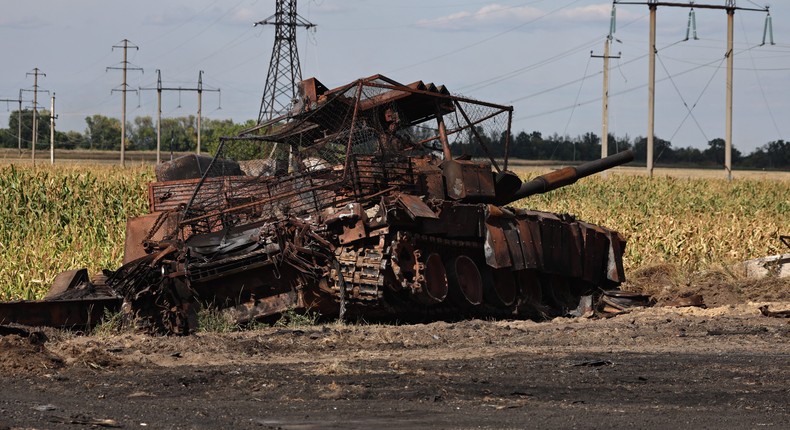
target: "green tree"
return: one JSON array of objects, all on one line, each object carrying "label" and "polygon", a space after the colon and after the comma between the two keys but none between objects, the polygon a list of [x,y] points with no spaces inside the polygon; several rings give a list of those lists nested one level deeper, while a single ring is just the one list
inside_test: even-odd
[{"label": "green tree", "polygon": [[[724,165],[725,151],[725,147],[726,143],[724,139],[716,138],[708,142],[708,148],[703,151],[702,154],[707,162],[720,166]],[[743,156],[733,145],[732,150],[732,159],[733,163],[739,162]]]},{"label": "green tree", "polygon": [[[43,149],[49,146],[50,126],[50,112],[46,110],[42,110],[37,112],[37,118],[38,140],[37,149]],[[10,113],[9,118],[9,127],[5,133],[2,133],[3,137],[0,137],[0,141],[3,147],[18,147],[18,142],[17,135],[20,116],[20,111],[16,110]],[[33,110],[26,109],[21,111],[22,148],[29,148],[32,141],[32,130]]]},{"label": "green tree", "polygon": [[[242,131],[252,127],[257,124],[255,120],[249,120],[243,123],[235,123],[230,119],[218,120],[212,119],[208,119],[203,121],[202,144],[207,152],[213,155],[216,153],[221,137],[237,136]],[[228,144],[224,151],[225,156],[239,160],[259,158],[263,158],[269,154],[263,154],[262,148],[265,146],[270,148],[272,144],[265,144],[247,141],[236,143]]]},{"label": "green tree", "polygon": [[87,126],[85,136],[89,143],[89,149],[116,150],[120,150],[120,141],[121,125],[120,120],[97,114],[85,119]]},{"label": "green tree", "polygon": [[140,150],[152,150],[156,148],[156,127],[153,120],[150,116],[145,116],[141,117],[135,117],[131,127],[131,136],[128,143],[129,149]]}]

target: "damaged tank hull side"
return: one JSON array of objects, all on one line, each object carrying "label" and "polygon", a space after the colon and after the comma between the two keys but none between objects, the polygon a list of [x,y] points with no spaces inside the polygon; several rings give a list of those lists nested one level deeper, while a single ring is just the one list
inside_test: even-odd
[{"label": "damaged tank hull side", "polygon": [[196,158],[156,168],[158,181],[149,185],[150,214],[128,221],[124,265],[105,280],[124,300],[125,308],[154,331],[184,334],[196,328],[196,310],[207,302],[240,324],[291,310],[316,312],[329,317],[417,321],[471,317],[538,318],[564,314],[579,307],[581,297],[616,287],[624,280],[622,258],[626,240],[617,232],[578,220],[572,216],[508,207],[511,202],[575,182],[579,178],[630,161],[634,154],[627,152],[573,168],[566,168],[524,183],[507,168],[512,108],[451,95],[444,87],[419,81],[406,86],[378,74],[330,91],[314,78],[302,82],[291,112],[233,137],[223,138],[214,159]]}]

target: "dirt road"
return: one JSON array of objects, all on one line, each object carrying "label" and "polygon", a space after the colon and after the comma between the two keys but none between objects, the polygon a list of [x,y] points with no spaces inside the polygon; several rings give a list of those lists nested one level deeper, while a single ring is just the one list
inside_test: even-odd
[{"label": "dirt road", "polygon": [[[288,328],[267,327],[238,333],[208,333],[178,338],[154,338],[136,334],[78,336],[50,333],[51,340],[39,345],[17,336],[0,337],[0,428],[79,428],[94,427],[210,429],[227,428],[296,429],[357,428],[789,428],[790,419],[790,319],[761,316],[757,304],[712,308],[646,308],[607,319],[561,319],[540,323],[525,321],[473,321],[404,326],[334,325]],[[771,309],[790,308],[790,303],[773,303]]]}]

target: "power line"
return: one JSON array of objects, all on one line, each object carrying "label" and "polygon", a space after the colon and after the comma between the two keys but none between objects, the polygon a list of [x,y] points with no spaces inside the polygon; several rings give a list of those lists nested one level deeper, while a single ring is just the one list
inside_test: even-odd
[{"label": "power line", "polygon": [[[586,100],[572,105],[568,105],[534,114],[519,116],[513,119],[518,120],[530,119],[560,112],[574,108],[574,106],[582,106],[601,101],[601,97],[595,98]],[[610,98],[630,93],[637,90],[646,88],[649,84],[645,83],[634,87],[616,92],[610,94]],[[709,66],[714,63],[722,60],[718,59],[717,60],[682,71],[673,75],[675,78]],[[549,91],[542,91],[540,92],[517,99],[522,100],[544,94]],[[663,82],[669,79],[669,77],[658,79],[657,83]],[[598,72],[587,77],[599,75],[602,72]],[[748,49],[753,49],[759,47],[759,45],[755,45]],[[556,89],[566,86],[567,84],[553,88]],[[739,54],[748,50],[743,50],[736,53]],[[580,81],[582,79],[576,79],[573,83]],[[512,102],[507,103],[512,105]]]},{"label": "power line", "polygon": [[546,13],[533,19],[520,24],[486,38],[482,39],[477,42],[457,48],[443,54],[436,56],[389,71],[388,73],[396,72],[438,60],[468,49],[477,46],[521,28],[560,11],[582,0],[574,0],[569,3]]},{"label": "power line", "polygon": [[[777,139],[781,139],[782,135],[779,129],[778,124],[769,103],[760,77],[757,70],[753,53],[749,50],[749,56],[752,63],[754,72],[759,89],[772,123],[777,134]],[[763,45],[765,42],[765,37],[771,21],[766,21],[766,25],[763,37]],[[745,35],[746,33],[743,18],[741,16],[741,25]],[[771,34],[771,42],[773,42],[773,37]],[[748,36],[745,37],[748,43]]]},{"label": "power line", "polygon": [[47,76],[36,67],[32,72],[28,72],[26,76],[34,75],[34,80],[33,91],[34,95],[33,100],[33,108],[32,131],[31,156],[32,165],[35,165],[35,157],[38,131],[37,122],[37,97],[39,91],[48,93],[48,90],[40,90],[38,83],[38,76]]},{"label": "power line", "polygon": [[129,48],[133,48],[139,51],[139,47],[133,44],[132,45],[128,39],[124,39],[121,41],[122,45],[113,45],[113,50],[117,48],[123,48],[123,56],[122,67],[107,67],[106,70],[122,70],[123,74],[123,81],[120,89],[114,89],[110,92],[120,91],[122,94],[122,107],[121,136],[120,161],[122,168],[125,164],[126,130],[126,95],[127,91],[138,91],[136,90],[129,90],[127,83],[127,71],[130,70],[143,72],[143,69],[139,67],[129,67],[129,63],[127,60],[127,52]]},{"label": "power line", "polygon": [[[197,140],[196,153],[201,154],[201,141],[202,97],[202,92],[217,92],[220,96],[220,106],[221,104],[221,89],[204,88],[203,83],[203,70],[199,71],[197,86],[193,88],[185,87],[162,87],[161,71],[157,68],[157,83],[156,87],[143,88],[139,88],[140,91],[149,90],[157,90],[157,96],[157,164],[160,164],[161,138],[161,116],[162,110],[161,97],[163,91],[177,91],[180,99],[181,91],[192,91],[197,92],[198,98],[197,123]],[[180,101],[178,106],[180,109]]]}]

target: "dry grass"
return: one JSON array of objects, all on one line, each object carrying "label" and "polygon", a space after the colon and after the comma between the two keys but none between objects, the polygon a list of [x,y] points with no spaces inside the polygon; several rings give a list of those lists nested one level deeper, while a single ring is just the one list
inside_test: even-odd
[{"label": "dry grass", "polygon": [[[652,179],[626,174],[613,174],[606,180],[596,177],[586,178],[572,186],[519,201],[518,206],[541,210],[572,213],[582,219],[607,226],[625,234],[629,239],[625,259],[629,277],[636,269],[656,265],[670,265],[676,268],[673,285],[677,285],[691,272],[707,270],[734,262],[787,251],[776,238],[780,234],[790,234],[790,180],[740,179],[731,182],[721,179],[692,179],[660,176]],[[126,218],[147,212],[146,184],[153,179],[151,168],[141,166],[124,169],[113,166],[48,166],[0,165],[0,260],[0,300],[41,298],[58,272],[86,266],[92,274],[103,268],[116,269],[122,260]]]},{"label": "dry grass", "polygon": [[790,234],[790,181],[742,179],[730,182],[723,179],[681,179],[669,177],[650,178],[615,174],[606,179],[595,177],[586,178],[571,186],[518,201],[517,206],[535,209],[571,213],[582,219],[607,226],[625,234],[629,240],[625,255],[627,270],[647,265],[670,263],[677,266],[684,272],[697,271],[719,264],[725,264],[787,251],[778,239],[779,234]]},{"label": "dry grass", "polygon": [[[654,169],[654,177],[659,178],[698,179],[726,179],[726,174],[723,169],[707,169],[689,168],[659,167]],[[528,176],[544,174],[551,170],[567,166],[556,162],[525,162],[521,160],[514,160],[508,168],[520,175]],[[733,180],[744,179],[773,180],[780,181],[790,181],[790,171],[750,170],[733,170]],[[608,171],[618,175],[639,176],[648,176],[645,166],[620,166]]]}]

